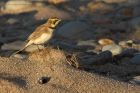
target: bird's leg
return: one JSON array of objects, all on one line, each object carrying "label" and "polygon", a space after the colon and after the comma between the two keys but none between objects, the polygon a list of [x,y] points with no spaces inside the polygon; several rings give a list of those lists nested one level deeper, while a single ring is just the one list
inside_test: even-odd
[{"label": "bird's leg", "polygon": [[41,49],[40,49],[38,44],[37,43],[38,50],[41,51]]}]

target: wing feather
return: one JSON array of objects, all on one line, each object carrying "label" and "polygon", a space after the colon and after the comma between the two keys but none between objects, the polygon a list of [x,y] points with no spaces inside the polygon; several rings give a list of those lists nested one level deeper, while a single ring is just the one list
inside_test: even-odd
[{"label": "wing feather", "polygon": [[47,27],[44,25],[40,25],[42,26],[37,27],[33,33],[29,36],[27,40],[30,41],[28,40],[36,39],[42,35],[42,33],[47,32]]}]

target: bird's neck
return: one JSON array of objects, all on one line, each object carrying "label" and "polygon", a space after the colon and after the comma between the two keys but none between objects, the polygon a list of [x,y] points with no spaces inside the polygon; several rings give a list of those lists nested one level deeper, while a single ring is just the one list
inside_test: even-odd
[{"label": "bird's neck", "polygon": [[49,26],[48,30],[49,32],[53,32],[54,30],[54,28],[50,28]]}]

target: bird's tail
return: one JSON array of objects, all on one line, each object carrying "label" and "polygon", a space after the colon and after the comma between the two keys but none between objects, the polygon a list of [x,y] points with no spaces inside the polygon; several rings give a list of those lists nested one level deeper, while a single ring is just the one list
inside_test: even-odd
[{"label": "bird's tail", "polygon": [[22,51],[34,42],[30,41],[25,45],[26,46],[21,49],[13,53],[10,57],[11,57],[16,54]]},{"label": "bird's tail", "polygon": [[13,53],[11,53],[13,54],[9,56],[11,57],[20,52],[24,50],[26,47],[23,48]]}]

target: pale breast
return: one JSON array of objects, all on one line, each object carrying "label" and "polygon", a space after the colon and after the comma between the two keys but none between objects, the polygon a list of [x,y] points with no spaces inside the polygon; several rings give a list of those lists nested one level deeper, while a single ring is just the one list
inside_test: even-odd
[{"label": "pale breast", "polygon": [[45,33],[43,34],[38,38],[34,40],[34,44],[42,44],[50,40],[52,36],[52,33],[47,34],[49,33]]}]

